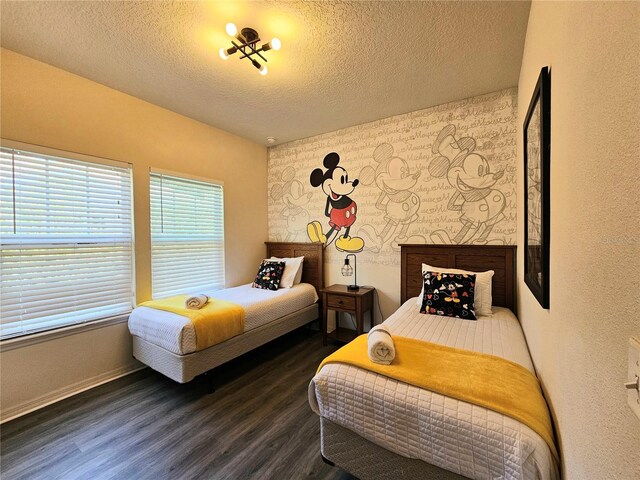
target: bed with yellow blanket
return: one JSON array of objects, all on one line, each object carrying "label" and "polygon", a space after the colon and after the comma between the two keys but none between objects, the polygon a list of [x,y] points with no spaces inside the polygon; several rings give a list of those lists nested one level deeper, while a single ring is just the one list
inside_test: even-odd
[{"label": "bed with yellow blanket", "polygon": [[171,313],[187,318],[190,329],[194,332],[195,351],[200,351],[212,346],[244,333],[246,312],[242,305],[218,298],[209,298],[206,304],[199,309],[192,309],[185,307],[189,295],[179,295],[163,299],[144,302],[139,306]]},{"label": "bed with yellow blanket", "polygon": [[[395,345],[396,354],[403,373],[397,375],[352,361],[330,362],[322,366],[309,384],[309,404],[320,417],[320,447],[323,458],[363,480],[376,479],[531,479],[554,480],[559,479],[558,456],[551,437],[548,418],[540,414],[545,408],[535,381],[535,372],[522,329],[515,315],[516,285],[516,247],[505,245],[412,244],[400,246],[400,307],[384,323],[393,338],[404,338],[415,345],[430,344],[429,348],[411,352],[402,340]],[[481,315],[474,321],[419,313],[417,301],[423,286],[423,268],[431,269],[461,269],[473,272],[491,272],[489,284],[483,283],[482,303],[490,306],[488,316]],[[515,377],[507,381],[501,367],[501,360],[510,365]],[[474,360],[486,356],[495,359],[478,371]],[[450,354],[451,350],[461,352],[466,361]],[[411,366],[417,362],[430,362],[426,365]],[[480,389],[475,388],[479,382],[487,384]]]},{"label": "bed with yellow blanket", "polygon": [[284,334],[317,319],[319,315],[317,291],[323,287],[324,269],[322,244],[282,242],[267,242],[266,257],[305,257],[300,282],[289,288],[281,288],[275,291],[254,288],[249,284],[219,290],[192,292],[207,295],[210,299],[201,310],[192,310],[185,308],[186,294],[142,303],[129,316],[128,326],[132,337],[134,357],[157,371],[178,382],[183,383]]},{"label": "bed with yellow blanket", "polygon": [[361,337],[324,360],[309,387],[309,402],[321,418],[323,455],[361,478],[460,478],[490,479],[499,478],[555,480],[558,476],[558,461],[549,414],[531,363],[523,333],[513,313],[505,308],[493,307],[494,314],[474,321],[420,314],[414,298],[409,300],[385,322],[395,341],[396,358],[390,366],[373,364],[366,355],[366,337]]}]

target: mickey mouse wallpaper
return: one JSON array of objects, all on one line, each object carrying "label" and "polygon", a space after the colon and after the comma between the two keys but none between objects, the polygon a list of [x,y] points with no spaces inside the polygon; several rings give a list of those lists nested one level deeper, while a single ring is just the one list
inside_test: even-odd
[{"label": "mickey mouse wallpaper", "polygon": [[270,196],[273,201],[282,203],[283,207],[280,213],[280,217],[286,220],[286,235],[275,235],[278,241],[292,242],[297,240],[299,234],[303,232],[310,219],[310,215],[307,209],[307,206],[311,200],[312,192],[306,192],[303,184],[299,181],[295,179],[295,169],[290,166],[283,171],[279,182],[274,183],[271,189]]},{"label": "mickey mouse wallpaper", "polygon": [[[504,212],[506,205],[505,195],[495,186],[504,174],[503,170],[493,173],[485,157],[475,152],[476,142],[472,137],[456,138],[456,127],[451,124],[442,129],[432,147],[432,153],[439,155],[431,161],[428,168],[431,175],[437,178],[446,178],[455,191],[448,202],[447,209],[460,212],[459,222],[463,225],[452,240],[444,229],[431,232],[432,243],[457,244],[481,244],[496,243],[488,239],[494,226],[505,218]],[[497,243],[505,243],[499,239]]]},{"label": "mickey mouse wallpaper", "polygon": [[364,237],[368,245],[368,249],[376,253],[381,251],[385,244],[391,242],[392,248],[399,252],[401,243],[426,243],[425,238],[419,235],[408,233],[410,226],[419,219],[419,213],[421,202],[419,195],[415,192],[417,183],[421,173],[419,168],[411,171],[408,163],[405,159],[394,154],[394,147],[388,143],[382,143],[375,148],[373,158],[376,164],[375,168],[369,165],[363,168],[360,175],[363,185],[375,184],[380,191],[374,207],[384,213],[385,226],[379,233],[373,225],[367,224],[359,228],[359,234]]},{"label": "mickey mouse wallpaper", "polygon": [[[517,117],[517,90],[507,90],[472,102],[465,101],[387,120],[353,127],[304,140],[274,147],[269,152],[269,238],[322,243],[328,247],[325,251],[331,261],[336,261],[334,254],[358,253],[358,259],[375,266],[388,267],[400,264],[399,244],[426,244],[507,245],[516,243],[516,144],[512,133]],[[474,112],[463,118],[457,115],[472,108]]]},{"label": "mickey mouse wallpaper", "polygon": [[357,203],[350,197],[359,183],[358,179],[350,180],[347,170],[340,166],[340,157],[335,151],[325,156],[323,162],[323,168],[315,168],[310,175],[310,184],[315,188],[321,187],[326,199],[324,214],[328,219],[329,230],[324,234],[321,221],[314,220],[307,225],[307,232],[309,239],[313,242],[322,242],[325,247],[329,245],[335,240],[336,249],[342,252],[355,253],[361,252],[365,246],[362,238],[349,236],[350,231],[357,218]]}]

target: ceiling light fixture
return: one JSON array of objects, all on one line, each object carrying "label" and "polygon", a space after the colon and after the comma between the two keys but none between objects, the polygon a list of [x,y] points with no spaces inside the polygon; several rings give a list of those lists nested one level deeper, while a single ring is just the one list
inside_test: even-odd
[{"label": "ceiling light fixture", "polygon": [[232,23],[228,23],[225,28],[226,32],[229,36],[233,37],[238,41],[230,40],[233,46],[229,48],[221,48],[218,53],[222,59],[226,60],[232,55],[241,51],[240,59],[249,58],[254,67],[259,70],[261,75],[266,75],[268,72],[267,66],[257,61],[253,56],[257,56],[266,63],[267,59],[261,53],[271,50],[280,50],[281,46],[281,42],[277,37],[259,47],[257,45],[260,41],[259,35],[257,31],[251,28],[245,27],[239,32],[236,26]]}]

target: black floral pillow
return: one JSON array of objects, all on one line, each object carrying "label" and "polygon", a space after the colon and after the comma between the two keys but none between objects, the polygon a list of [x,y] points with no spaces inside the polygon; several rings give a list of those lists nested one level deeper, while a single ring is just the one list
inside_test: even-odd
[{"label": "black floral pillow", "polygon": [[460,274],[433,272],[425,272],[423,275],[424,291],[420,313],[425,313],[471,320],[476,320],[474,305],[476,275],[472,274]]},{"label": "black floral pillow", "polygon": [[257,288],[273,290],[278,290],[281,279],[285,268],[286,262],[270,261],[264,260],[261,264],[252,286],[253,288]]}]

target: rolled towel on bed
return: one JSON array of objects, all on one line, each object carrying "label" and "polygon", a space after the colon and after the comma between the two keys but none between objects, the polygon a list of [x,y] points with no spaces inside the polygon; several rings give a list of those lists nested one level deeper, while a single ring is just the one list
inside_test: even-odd
[{"label": "rolled towel on bed", "polygon": [[386,365],[390,365],[395,357],[395,348],[393,339],[388,329],[384,324],[380,324],[371,329],[368,334],[368,355],[370,360],[375,363]]},{"label": "rolled towel on bed", "polygon": [[185,308],[194,310],[198,310],[205,306],[210,298],[207,295],[202,294],[189,297],[185,300]]}]

